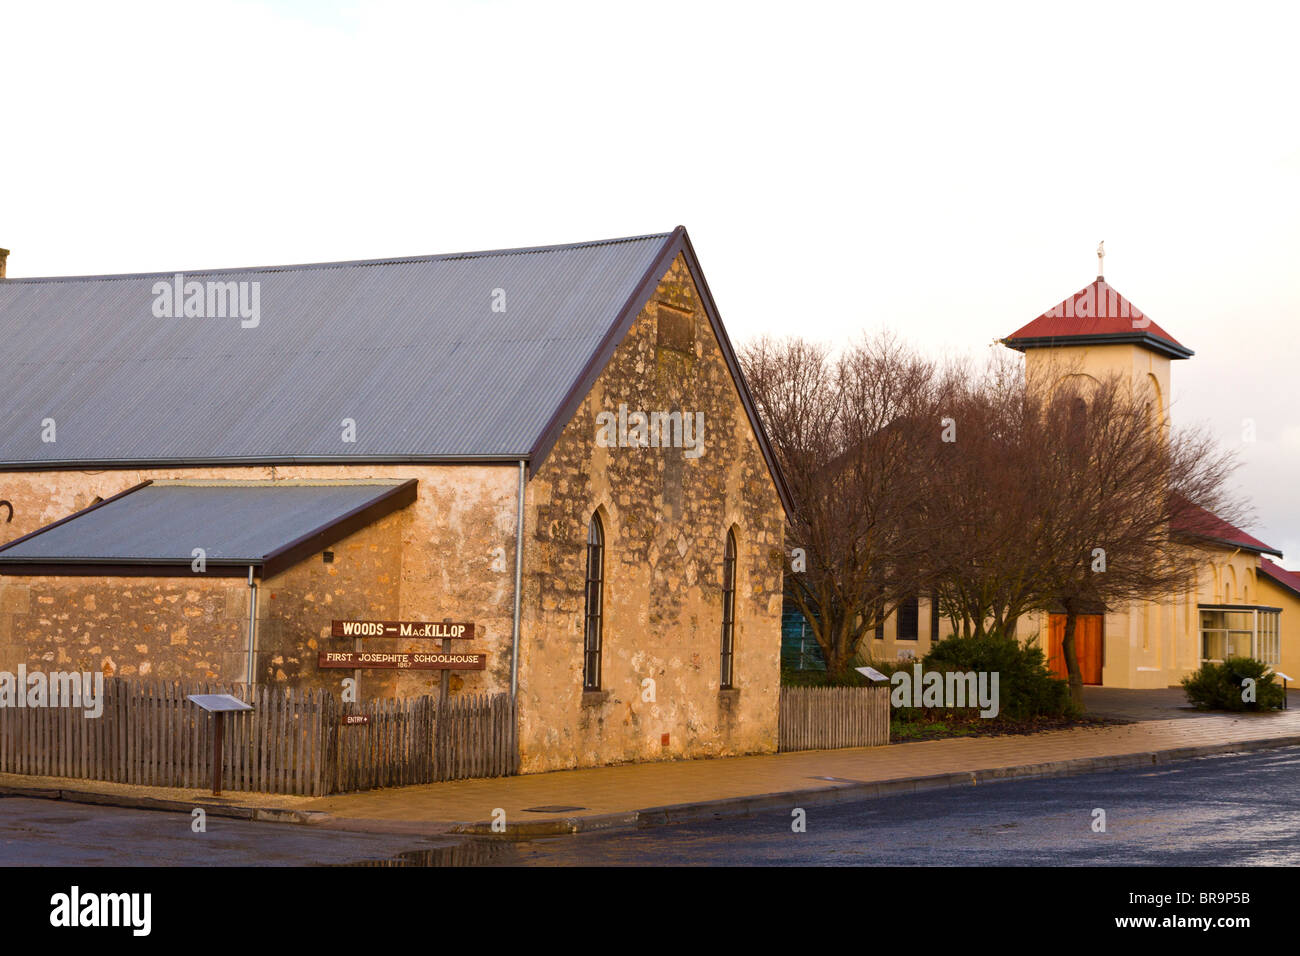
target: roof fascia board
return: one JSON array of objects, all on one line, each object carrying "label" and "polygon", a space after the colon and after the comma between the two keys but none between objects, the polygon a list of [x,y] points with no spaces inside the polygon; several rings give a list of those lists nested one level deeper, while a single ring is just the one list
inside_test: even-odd
[{"label": "roof fascia board", "polygon": [[1174,359],[1186,359],[1195,354],[1193,350],[1148,333],[1104,333],[1091,335],[1085,334],[1076,334],[1056,336],[1043,336],[1013,337],[1002,340],[1008,347],[1021,351],[1031,348],[1119,344],[1137,344]]},{"label": "roof fascia board", "polygon": [[1222,547],[1253,552],[1259,554],[1267,554],[1282,558],[1283,553],[1265,545],[1259,546],[1252,545],[1245,542],[1232,540],[1188,531],[1182,531],[1178,534],[1184,537],[1221,546]]},{"label": "roof fascia board", "polygon": [[117,563],[106,561],[90,561],[82,559],[70,561],[46,561],[36,562],[0,561],[0,576],[70,576],[137,577],[242,578],[246,576],[250,561],[234,564],[219,564],[209,561],[205,572],[194,572],[191,563],[162,562],[152,563],[137,561],[129,563]]}]

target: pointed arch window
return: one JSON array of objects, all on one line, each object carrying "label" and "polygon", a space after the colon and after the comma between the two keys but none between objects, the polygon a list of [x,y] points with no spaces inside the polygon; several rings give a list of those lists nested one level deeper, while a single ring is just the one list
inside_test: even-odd
[{"label": "pointed arch window", "polygon": [[734,668],[734,639],[736,574],[737,550],[734,529],[728,531],[725,545],[723,565],[722,618],[720,688],[729,689],[733,688]]},{"label": "pointed arch window", "polygon": [[602,524],[598,514],[593,513],[588,529],[586,559],[584,662],[584,690],[597,691],[601,686],[601,671],[603,616],[603,573],[605,540]]}]

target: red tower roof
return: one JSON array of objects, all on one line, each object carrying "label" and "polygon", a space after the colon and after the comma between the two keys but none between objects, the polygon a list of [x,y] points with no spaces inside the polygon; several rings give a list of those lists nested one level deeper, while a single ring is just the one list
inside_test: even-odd
[{"label": "red tower roof", "polygon": [[1094,282],[1047,311],[1003,340],[1007,346],[1022,351],[1032,348],[1059,346],[1111,344],[1136,344],[1175,359],[1186,359],[1194,353],[1177,341],[1099,277]]}]

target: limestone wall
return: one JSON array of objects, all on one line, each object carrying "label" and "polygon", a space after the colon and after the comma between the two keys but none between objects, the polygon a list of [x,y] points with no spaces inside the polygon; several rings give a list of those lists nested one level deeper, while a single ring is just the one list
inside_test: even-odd
[{"label": "limestone wall", "polygon": [[[517,469],[507,466],[360,465],[307,465],[266,467],[170,468],[92,472],[0,472],[0,496],[14,503],[14,522],[0,526],[0,540],[10,540],[148,479],[419,479],[416,502],[331,546],[335,561],[327,565],[319,554],[261,584],[258,597],[259,679],[333,687],[352,671],[319,671],[316,662],[320,648],[352,649],[352,643],[329,637],[331,619],[352,617],[435,620],[447,617],[475,622],[479,633],[471,648],[488,653],[488,670],[454,674],[453,689],[493,693],[509,688]],[[124,676],[243,681],[247,674],[248,585],[242,578],[0,577],[0,669],[71,659]],[[363,693],[413,695],[437,688],[437,672],[367,670],[362,673]],[[376,650],[428,650],[429,642],[380,639],[366,645]]]},{"label": "limestone wall", "polygon": [[[521,757],[525,771],[611,762],[770,751],[775,749],[780,644],[782,512],[778,496],[686,266],[680,257],[669,271],[528,488],[524,641],[521,653]],[[618,413],[621,403],[633,410],[704,412],[703,454],[687,458],[685,448],[602,447],[594,440],[601,412]],[[603,676],[600,694],[583,694],[584,600],[586,544],[590,516],[599,509],[606,535]],[[739,550],[735,638],[735,691],[720,691],[722,571],[726,530],[735,527]],[[646,678],[654,682],[654,701],[646,700]]]}]

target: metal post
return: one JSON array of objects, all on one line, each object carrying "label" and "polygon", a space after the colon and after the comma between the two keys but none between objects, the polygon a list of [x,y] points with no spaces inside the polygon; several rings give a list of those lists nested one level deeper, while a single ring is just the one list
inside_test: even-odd
[{"label": "metal post", "polygon": [[214,714],[215,722],[213,770],[213,796],[220,796],[222,777],[222,752],[224,721],[224,712],[219,711]]},{"label": "metal post", "polygon": [[515,696],[517,692],[520,639],[523,540],[525,524],[525,499],[526,467],[525,460],[521,459],[519,463],[517,513],[513,622],[511,672],[511,696]]},{"label": "metal post", "polygon": [[248,653],[246,682],[247,694],[251,697],[256,680],[256,641],[257,633],[256,622],[258,590],[254,575],[255,567],[250,564],[248,571],[249,600]]}]

